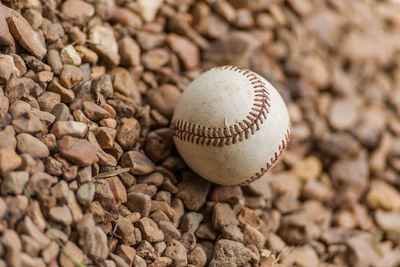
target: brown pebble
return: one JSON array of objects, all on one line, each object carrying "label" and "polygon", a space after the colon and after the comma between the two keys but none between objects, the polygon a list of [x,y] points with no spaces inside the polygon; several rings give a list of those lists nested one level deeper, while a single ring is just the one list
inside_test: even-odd
[{"label": "brown pebble", "polygon": [[131,168],[130,172],[134,175],[143,175],[151,173],[154,170],[155,166],[153,162],[149,159],[147,158],[145,154],[135,151],[128,151],[122,156],[121,161],[121,166],[123,167],[127,167]]},{"label": "brown pebble", "polygon": [[98,25],[91,28],[89,34],[89,38],[92,48],[96,51],[102,56],[113,64],[117,66],[120,62],[120,57],[118,53],[118,45],[113,32],[112,28],[109,26],[102,25]]},{"label": "brown pebble", "polygon": [[63,64],[63,69],[60,76],[60,79],[63,84],[67,89],[71,89],[77,85],[83,80],[83,76],[82,72],[80,68],[73,65],[71,65],[65,64],[64,66]]},{"label": "brown pebble", "polygon": [[104,119],[110,117],[111,115],[108,111],[96,104],[91,102],[84,102],[83,105],[83,112],[88,119],[97,121],[98,120]]},{"label": "brown pebble", "polygon": [[188,172],[183,175],[181,182],[178,185],[178,191],[176,195],[177,197],[181,198],[184,203],[186,208],[193,211],[197,211],[205,204],[207,195],[209,191],[211,183],[190,172]]},{"label": "brown pebble", "polygon": [[116,139],[120,145],[124,148],[128,149],[133,147],[138,139],[139,137],[140,129],[140,125],[138,121],[136,119],[132,118],[123,118],[120,120],[120,124],[117,130]]},{"label": "brown pebble", "polygon": [[186,38],[182,36],[180,36],[176,34],[169,34],[167,37],[167,42],[173,51],[175,51],[183,62],[184,66],[188,69],[192,69],[196,68],[199,64],[199,49],[196,45]]},{"label": "brown pebble", "polygon": [[81,122],[71,121],[57,121],[53,126],[51,130],[51,133],[55,135],[56,138],[61,138],[66,135],[74,137],[82,138],[86,135],[88,128],[86,124]]},{"label": "brown pebble", "polygon": [[59,206],[51,208],[49,212],[50,218],[56,221],[65,225],[70,225],[72,222],[72,215],[68,207],[64,205],[65,206]]},{"label": "brown pebble", "polygon": [[335,129],[339,130],[343,130],[351,128],[357,121],[358,117],[358,110],[352,100],[348,99],[336,99],[332,104],[328,118],[330,123]]},{"label": "brown pebble", "polygon": [[140,48],[139,46],[134,39],[128,36],[124,36],[119,42],[121,61],[122,64],[128,66],[136,66],[140,65]]},{"label": "brown pebble", "polygon": [[176,105],[181,95],[181,93],[177,87],[169,84],[160,86],[159,88],[152,89],[148,91],[146,96],[149,103],[153,108],[157,109],[160,113],[168,118],[171,118]]},{"label": "brown pebble", "polygon": [[126,206],[133,212],[139,212],[142,218],[143,217],[148,217],[150,213],[151,207],[151,197],[148,195],[143,193],[137,192],[129,192],[127,196],[127,201]]},{"label": "brown pebble", "polygon": [[66,158],[72,162],[81,166],[85,166],[90,165],[98,161],[98,158],[96,154],[96,147],[87,141],[88,140],[73,138],[75,137],[65,136],[57,142],[60,153]]},{"label": "brown pebble", "polygon": [[29,134],[23,133],[22,133],[17,136],[17,143],[18,151],[21,153],[26,153],[30,155],[34,158],[41,158],[49,156],[49,150],[46,145],[37,138]]},{"label": "brown pebble", "polygon": [[81,20],[85,20],[93,16],[95,11],[94,6],[84,1],[78,0],[66,0],[68,1],[64,1],[61,7],[61,12],[65,14],[67,16],[74,19]]},{"label": "brown pebble", "polygon": [[106,179],[110,187],[115,199],[118,204],[127,202],[127,195],[125,186],[123,185],[121,181],[118,177],[114,176]]},{"label": "brown pebble", "polygon": [[213,226],[217,229],[221,229],[221,227],[228,225],[238,225],[239,221],[237,220],[236,216],[230,206],[226,203],[218,203],[214,206],[213,213]]},{"label": "brown pebble", "polygon": [[39,132],[43,130],[43,126],[39,118],[39,116],[37,112],[33,111],[26,112],[23,116],[13,120],[12,123],[17,133],[22,132],[31,133],[35,133]]},{"label": "brown pebble", "polygon": [[99,127],[94,133],[96,137],[97,141],[102,149],[109,149],[113,147],[114,145],[114,141],[116,134],[116,130],[112,128],[104,127]]},{"label": "brown pebble", "polygon": [[48,87],[48,90],[60,94],[61,98],[61,101],[65,103],[72,103],[75,98],[75,94],[73,91],[66,88],[62,85],[61,84],[59,79],[55,77]]},{"label": "brown pebble", "polygon": [[54,106],[58,103],[60,103],[61,99],[60,95],[51,91],[43,93],[39,98],[38,96],[37,100],[41,110],[44,111],[51,112]]},{"label": "brown pebble", "polygon": [[21,15],[15,11],[8,8],[4,6],[1,7],[7,12],[11,14],[7,20],[10,31],[15,39],[19,42],[19,44],[32,54],[40,59],[44,57],[47,51],[46,47],[44,45],[40,39],[37,32],[32,29],[32,28],[22,15]]},{"label": "brown pebble", "polygon": [[149,218],[141,218],[137,223],[138,228],[141,230],[144,240],[151,242],[158,242],[164,240],[164,234],[158,227],[156,223]]}]

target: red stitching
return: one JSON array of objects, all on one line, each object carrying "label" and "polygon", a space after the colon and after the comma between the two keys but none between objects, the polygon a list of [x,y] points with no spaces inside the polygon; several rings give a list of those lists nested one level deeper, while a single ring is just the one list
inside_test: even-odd
[{"label": "red stitching", "polygon": [[[205,128],[187,121],[185,121],[178,119],[172,123],[171,127],[177,137],[185,141],[188,141],[203,145],[211,145],[218,146],[234,144],[238,141],[241,142],[244,140],[249,138],[249,132],[254,135],[266,118],[269,111],[270,103],[269,92],[264,82],[257,77],[255,73],[241,67],[228,65],[214,68],[216,69],[229,70],[237,72],[247,77],[253,86],[255,97],[253,106],[246,118],[239,122],[229,127],[229,129],[225,128],[212,128],[212,134],[205,133]],[[204,130],[199,131],[200,127]]]},{"label": "red stitching", "polygon": [[[260,128],[260,122],[262,125],[269,112],[270,103],[269,92],[264,82],[257,77],[254,73],[241,67],[228,65],[214,68],[215,69],[229,70],[237,72],[244,75],[250,81],[253,86],[255,97],[253,105],[245,119],[227,128],[210,128],[202,127],[191,122],[178,119],[171,123],[171,128],[175,136],[182,140],[202,145],[211,146],[209,145],[220,146],[234,144],[249,138],[249,134],[254,135]],[[270,169],[283,153],[286,148],[289,141],[290,131],[290,123],[282,141],[274,155],[270,160],[266,162],[265,168],[262,168],[256,173],[244,182],[239,185],[241,186],[246,185],[259,178]]]},{"label": "red stitching", "polygon": [[274,157],[271,157],[269,161],[266,162],[265,168],[261,168],[256,174],[252,176],[244,182],[240,184],[239,185],[239,186],[243,186],[248,184],[258,179],[259,178],[269,170],[273,165],[282,155],[284,151],[287,147],[290,137],[290,123],[289,126],[285,134],[285,136],[281,143],[278,147],[277,151],[274,152]]}]

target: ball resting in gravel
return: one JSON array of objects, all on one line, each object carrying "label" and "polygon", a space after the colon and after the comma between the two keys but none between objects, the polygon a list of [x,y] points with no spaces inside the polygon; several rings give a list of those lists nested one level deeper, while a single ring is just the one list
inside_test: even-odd
[{"label": "ball resting in gravel", "polygon": [[173,116],[171,125],[174,135],[173,139],[179,153],[191,169],[207,180],[222,185],[233,185],[246,184],[260,177],[279,159],[287,145],[290,128],[290,122],[288,112],[285,104],[279,93],[271,83],[252,71],[237,66],[224,66],[214,68],[204,73],[194,80],[184,91],[177,105]]}]

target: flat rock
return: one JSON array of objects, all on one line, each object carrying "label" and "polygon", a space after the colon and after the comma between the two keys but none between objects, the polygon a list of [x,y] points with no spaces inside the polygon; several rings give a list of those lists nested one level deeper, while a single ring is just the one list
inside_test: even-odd
[{"label": "flat rock", "polygon": [[83,102],[83,112],[88,119],[96,121],[99,120],[111,117],[111,114],[105,109],[94,103],[90,102]]},{"label": "flat rock", "polygon": [[84,1],[78,0],[68,0],[63,2],[61,6],[61,12],[67,16],[76,20],[81,21],[87,20],[93,16],[95,12],[95,10],[94,6]]},{"label": "flat rock", "polygon": [[161,68],[169,62],[170,58],[170,56],[167,50],[162,48],[156,48],[149,51],[148,51],[142,55],[141,60],[144,66],[148,69],[152,70],[156,70]]},{"label": "flat rock", "polygon": [[61,96],[58,94],[53,92],[47,91],[37,98],[37,100],[41,110],[44,111],[51,112],[55,105],[61,102]]},{"label": "flat rock", "polygon": [[18,118],[13,120],[12,123],[17,133],[23,132],[28,133],[35,133],[39,132],[43,130],[43,126],[40,120],[39,113],[32,110],[26,113],[22,116]]},{"label": "flat rock", "polygon": [[7,20],[10,31],[13,36],[23,48],[24,48],[35,56],[41,59],[46,55],[47,50],[39,34],[35,31],[32,28],[25,18],[17,12],[1,5],[2,9],[6,9],[6,17],[8,16]]},{"label": "flat rock", "polygon": [[47,146],[41,141],[37,138],[29,134],[23,133],[22,133],[17,136],[18,151],[21,153],[26,153],[30,155],[34,158],[40,158],[47,157],[49,154],[49,150]]},{"label": "flat rock", "polygon": [[181,236],[181,235],[180,231],[176,228],[172,222],[168,221],[160,221],[158,224],[159,228],[164,234],[164,238],[167,243],[173,240],[174,239],[179,240]]},{"label": "flat rock", "polygon": [[57,182],[57,178],[52,176],[47,173],[43,172],[37,172],[33,174],[32,174],[26,187],[27,192],[32,196],[33,196],[37,194],[43,194],[50,191],[51,186]]},{"label": "flat rock", "polygon": [[65,103],[72,103],[75,98],[75,94],[72,90],[65,88],[61,83],[60,81],[56,76],[51,83],[49,85],[47,89],[56,93],[60,94],[61,97],[61,101]]},{"label": "flat rock", "polygon": [[10,45],[14,43],[13,37],[12,36],[9,30],[6,19],[5,14],[5,12],[1,6],[0,11],[0,44],[3,45]]},{"label": "flat rock", "polygon": [[193,212],[187,212],[183,217],[180,226],[180,230],[181,228],[182,232],[186,232],[186,231],[194,233],[196,231],[200,224],[203,219],[203,215],[201,213]]},{"label": "flat rock", "polygon": [[73,137],[68,136],[64,136],[62,139],[57,142],[60,154],[72,162],[80,166],[85,166],[90,165],[98,161],[98,159],[95,146],[86,140],[82,139],[78,139]]},{"label": "flat rock", "polygon": [[239,225],[239,222],[234,212],[230,206],[226,203],[218,203],[214,206],[212,220],[213,221],[213,225],[216,229],[220,229],[224,226],[231,225]]},{"label": "flat rock", "polygon": [[116,176],[108,178],[106,180],[109,185],[112,192],[116,201],[118,204],[127,202],[127,195],[125,186],[123,184],[120,179]]},{"label": "flat rock", "polygon": [[318,158],[314,156],[310,156],[310,157],[304,159],[300,161],[295,165],[294,170],[294,174],[298,177],[303,180],[315,180],[321,174],[322,170],[322,163]]},{"label": "flat rock", "polygon": [[104,127],[99,127],[94,133],[96,137],[97,141],[102,149],[108,149],[113,148],[114,144],[114,140],[116,135],[116,131],[114,128]]},{"label": "flat rock", "polygon": [[204,249],[200,246],[196,246],[194,249],[189,252],[187,258],[188,258],[188,262],[189,264],[193,264],[195,266],[206,266],[207,260],[207,255]]},{"label": "flat rock", "polygon": [[244,240],[245,244],[252,244],[256,245],[257,248],[261,249],[264,247],[265,243],[265,236],[255,228],[252,226],[248,224],[246,224],[243,231]]},{"label": "flat rock", "polygon": [[[296,247],[292,252],[282,257],[282,263],[286,266],[296,266],[294,265],[303,266],[317,267],[321,265],[320,264],[317,252],[314,250],[312,246],[308,245],[305,245],[300,247]],[[364,266],[362,265],[353,265],[353,264],[350,266]]]},{"label": "flat rock", "polygon": [[61,138],[65,136],[70,136],[79,138],[83,138],[86,135],[88,128],[87,124],[81,122],[73,121],[59,121],[55,122],[50,132],[54,134],[56,138]]},{"label": "flat rock", "polygon": [[119,42],[119,46],[121,58],[121,63],[126,66],[136,66],[140,65],[140,53],[141,51],[139,46],[134,39],[129,36],[124,36]]},{"label": "flat rock", "polygon": [[68,207],[64,205],[63,206],[59,206],[53,207],[49,210],[49,214],[50,218],[57,222],[61,223],[65,225],[69,225],[71,224],[73,220],[72,215]]},{"label": "flat rock", "polygon": [[116,233],[122,237],[123,243],[129,246],[133,246],[137,244],[136,243],[135,229],[132,223],[128,219],[124,218],[120,215],[117,221],[117,226]]}]

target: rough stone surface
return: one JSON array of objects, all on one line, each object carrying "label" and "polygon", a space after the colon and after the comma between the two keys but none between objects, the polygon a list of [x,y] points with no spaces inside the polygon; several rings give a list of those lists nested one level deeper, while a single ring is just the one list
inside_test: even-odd
[{"label": "rough stone surface", "polygon": [[209,266],[242,266],[246,264],[250,259],[250,250],[248,249],[241,243],[224,239],[220,239],[216,244],[214,250],[214,255],[211,261]]},{"label": "rough stone surface", "polygon": [[49,154],[49,150],[47,146],[41,141],[33,136],[29,134],[22,133],[17,136],[17,147],[19,152],[22,153],[26,153],[33,157],[34,158],[40,158],[47,157]]},{"label": "rough stone surface", "polygon": [[70,136],[66,136],[57,142],[60,153],[66,158],[72,162],[81,166],[86,166],[98,161],[98,158],[96,154],[96,148],[92,144],[87,141],[83,139],[78,139]]}]

